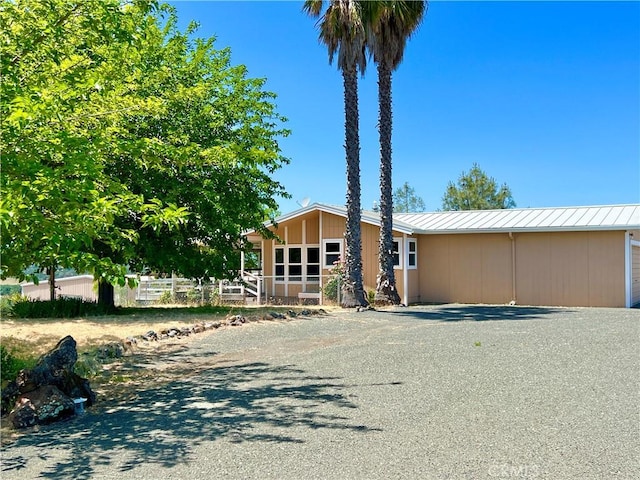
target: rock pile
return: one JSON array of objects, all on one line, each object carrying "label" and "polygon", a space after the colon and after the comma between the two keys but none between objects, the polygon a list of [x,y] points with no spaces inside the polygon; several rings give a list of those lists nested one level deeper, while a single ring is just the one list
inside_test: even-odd
[{"label": "rock pile", "polygon": [[[216,329],[226,326],[240,326],[251,321],[246,317],[240,314],[232,315],[221,321],[209,322],[200,322],[191,326],[183,327],[169,327],[158,331],[150,330],[143,334],[135,336],[130,336],[125,339],[124,344],[124,349],[131,349],[142,342],[155,342],[170,339],[178,339],[209,330]],[[286,315],[274,311],[266,313],[253,321],[268,320],[266,321],[322,314],[326,314],[326,311],[322,309],[304,309],[299,312],[291,310],[287,311]]]},{"label": "rock pile", "polygon": [[9,421],[17,428],[23,428],[39,424],[49,423],[73,415],[75,411],[74,398],[84,398],[88,407],[95,402],[96,397],[87,380],[74,373],[74,366],[78,358],[75,340],[70,336],[66,336],[50,351],[40,358],[35,367],[21,371],[16,379],[3,389],[1,399],[2,414],[9,412]]}]

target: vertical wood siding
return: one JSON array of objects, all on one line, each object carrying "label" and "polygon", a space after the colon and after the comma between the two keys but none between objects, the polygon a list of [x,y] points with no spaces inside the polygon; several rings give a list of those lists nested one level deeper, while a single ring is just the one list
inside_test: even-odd
[{"label": "vertical wood siding", "polygon": [[632,246],[632,299],[631,304],[634,305],[640,303],[640,246]]},{"label": "vertical wood siding", "polygon": [[[516,302],[525,305],[625,307],[624,250],[624,232],[593,232],[521,233],[514,234],[515,248]],[[506,233],[494,234],[424,235],[419,242],[420,297],[422,302],[501,303],[508,303],[512,298],[513,283],[511,241]]]}]

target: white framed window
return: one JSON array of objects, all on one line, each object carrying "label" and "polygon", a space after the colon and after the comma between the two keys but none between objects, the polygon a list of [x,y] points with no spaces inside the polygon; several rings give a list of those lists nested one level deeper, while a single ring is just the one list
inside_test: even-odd
[{"label": "white framed window", "polygon": [[276,247],[274,254],[274,261],[275,267],[274,271],[276,278],[274,279],[278,282],[284,281],[285,269],[285,257],[284,255],[285,251],[285,247]]},{"label": "white framed window", "polygon": [[407,241],[407,269],[417,269],[417,239],[408,238]]},{"label": "white framed window", "polygon": [[302,262],[302,248],[298,246],[299,247],[288,247],[288,258],[287,273],[288,281],[293,282],[298,282],[302,281],[302,271],[303,267]]},{"label": "white framed window", "polygon": [[338,261],[343,258],[343,239],[324,239],[323,242],[323,268],[328,269],[333,268]]},{"label": "white framed window", "polygon": [[393,259],[394,269],[402,269],[402,250],[403,252],[402,245],[402,238],[395,238],[394,236],[392,244],[392,253]]},{"label": "white framed window", "polygon": [[317,245],[312,247],[307,247],[306,252],[306,280],[310,282],[319,282],[320,278],[320,249]]},{"label": "white framed window", "polygon": [[278,283],[288,282],[295,283],[300,283],[304,282],[317,283],[320,281],[320,247],[316,245],[307,246],[297,245],[279,246],[274,248],[274,267],[275,281]]}]

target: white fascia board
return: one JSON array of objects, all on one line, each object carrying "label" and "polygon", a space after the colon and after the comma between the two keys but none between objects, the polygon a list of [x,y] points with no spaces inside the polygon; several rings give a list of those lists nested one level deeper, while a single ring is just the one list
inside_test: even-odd
[{"label": "white fascia board", "polygon": [[427,235],[450,234],[466,234],[489,233],[537,233],[560,232],[576,232],[599,231],[626,231],[630,229],[640,229],[640,225],[636,227],[620,226],[592,226],[586,227],[582,226],[562,227],[537,227],[511,228],[507,227],[491,229],[486,228],[482,229],[452,229],[430,230],[416,230],[415,234]]}]

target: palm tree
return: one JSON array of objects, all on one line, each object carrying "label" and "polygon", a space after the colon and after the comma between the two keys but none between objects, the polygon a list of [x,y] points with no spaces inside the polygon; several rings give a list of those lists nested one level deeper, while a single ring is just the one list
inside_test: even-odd
[{"label": "palm tree", "polygon": [[366,65],[364,25],[361,16],[361,2],[350,0],[331,0],[323,14],[323,0],[306,0],[303,9],[307,14],[315,18],[321,17],[318,22],[320,41],[326,45],[328,49],[330,64],[337,53],[337,65],[343,75],[345,115],[345,145],[347,169],[347,194],[346,199],[347,215],[345,237],[347,246],[345,255],[346,279],[342,287],[342,298],[341,302],[343,307],[364,306],[368,304],[363,287],[361,242],[361,214],[359,142],[358,84],[357,73],[364,74]]},{"label": "palm tree", "polygon": [[392,227],[393,219],[392,168],[392,150],[391,146],[392,126],[392,108],[391,97],[392,73],[401,63],[407,41],[420,24],[427,8],[428,1],[380,1],[378,2],[366,2],[371,11],[366,13],[366,18],[371,23],[366,26],[367,36],[367,46],[377,64],[378,78],[380,158],[380,207],[379,273],[377,279],[375,301],[383,303],[399,304],[401,300],[397,291],[394,272]]}]

